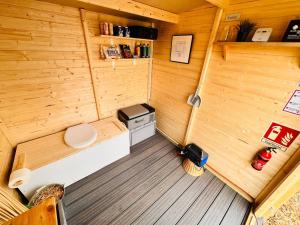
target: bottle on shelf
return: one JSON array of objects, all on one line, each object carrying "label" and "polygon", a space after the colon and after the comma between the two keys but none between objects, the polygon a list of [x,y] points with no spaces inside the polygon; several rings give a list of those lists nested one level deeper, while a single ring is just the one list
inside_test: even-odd
[{"label": "bottle on shelf", "polygon": [[142,51],[142,58],[146,58],[147,56],[147,47],[145,43],[142,45],[141,53]]},{"label": "bottle on shelf", "polygon": [[147,43],[147,46],[145,43],[145,50],[146,48],[145,53],[145,58],[148,58],[149,51],[149,47]]},{"label": "bottle on shelf", "polygon": [[140,43],[138,42],[137,41],[135,47],[134,51],[134,55],[136,58],[140,57],[141,53],[140,48]]},{"label": "bottle on shelf", "polygon": [[144,58],[144,45],[142,44],[140,44],[140,58]]},{"label": "bottle on shelf", "polygon": [[151,54],[151,48],[149,44],[147,44],[147,58],[150,58]]}]

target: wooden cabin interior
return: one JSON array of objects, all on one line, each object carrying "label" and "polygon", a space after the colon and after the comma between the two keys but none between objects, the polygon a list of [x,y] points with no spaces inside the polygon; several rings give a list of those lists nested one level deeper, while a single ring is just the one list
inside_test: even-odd
[{"label": "wooden cabin interior", "polygon": [[[186,225],[197,224],[206,225],[265,224],[283,204],[300,190],[300,64],[300,0],[294,0],[91,0],[0,0],[0,225],[74,225],[181,224]],[[299,215],[292,224],[300,224]]]}]

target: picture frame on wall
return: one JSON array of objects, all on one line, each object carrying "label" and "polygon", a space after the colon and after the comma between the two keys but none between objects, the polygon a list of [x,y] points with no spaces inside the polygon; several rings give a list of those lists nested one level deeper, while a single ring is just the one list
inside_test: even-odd
[{"label": "picture frame on wall", "polygon": [[178,35],[173,35],[172,38],[171,50],[170,59],[171,62],[175,62],[180,63],[189,64],[191,51],[192,47],[193,39],[193,35],[191,34],[182,34]]}]

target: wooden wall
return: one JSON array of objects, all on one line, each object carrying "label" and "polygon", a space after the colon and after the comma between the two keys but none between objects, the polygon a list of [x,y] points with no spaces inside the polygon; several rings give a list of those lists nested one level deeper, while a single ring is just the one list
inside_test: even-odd
[{"label": "wooden wall", "polygon": [[[185,103],[189,95],[195,91],[199,78],[208,42],[211,29],[216,11],[216,8],[208,4],[203,5],[203,6],[192,11],[180,14],[179,23],[175,25],[164,23],[159,23],[159,36],[158,40],[154,42],[154,55],[152,81],[151,104],[156,107],[157,113],[157,123],[160,130],[176,141],[182,143],[184,138],[189,119],[191,107]],[[192,34],[194,35],[190,64],[173,63],[169,61],[172,36],[174,34]]]},{"label": "wooden wall", "polygon": [[[148,101],[148,77],[150,72],[150,67],[152,63],[152,59],[139,59],[133,60],[129,59],[113,60],[100,60],[100,45],[108,45],[113,44],[117,45],[122,44],[128,44],[133,51],[136,41],[132,40],[108,38],[99,37],[100,32],[99,27],[100,22],[111,22],[114,24],[125,26],[134,25],[149,26],[152,24],[148,23],[100,13],[90,12],[86,12],[86,18],[88,25],[91,44],[92,66],[93,74],[95,77],[95,92],[99,100],[97,103],[100,109],[99,117],[103,118],[115,115],[116,111],[121,108],[140,103],[144,103]],[[146,44],[150,44],[149,42],[145,42]]]},{"label": "wooden wall", "polygon": [[[0,173],[1,177],[0,186],[6,186],[7,174],[10,170],[13,148],[18,144],[33,139],[60,131],[70,126],[84,122],[92,122],[115,114],[116,110],[122,107],[134,104],[147,102],[148,98],[149,75],[151,71],[152,59],[136,60],[118,60],[114,69],[111,61],[103,61],[99,59],[99,44],[108,40],[94,36],[99,35],[99,21],[106,21],[122,25],[149,25],[151,24],[92,12],[86,12],[90,38],[92,42],[92,49],[93,63],[92,70],[96,76],[93,84],[83,26],[79,9],[39,1],[29,0],[24,1],[14,0],[0,0],[0,149]],[[99,100],[100,111],[98,115],[95,96]],[[136,42],[130,42],[131,48]]]},{"label": "wooden wall", "polygon": [[[110,39],[99,38],[99,22],[106,21],[122,25],[151,25],[147,23],[98,13],[86,12],[91,41],[93,62],[92,68],[95,75],[95,92],[100,110],[97,116],[96,102],[94,94],[84,34],[79,9],[43,2],[30,0],[22,1],[16,1],[0,0],[0,69],[1,73],[0,80],[0,126],[13,146],[22,142],[62,130],[69,126],[84,122],[88,122],[114,115],[117,109],[134,104],[148,102],[148,87],[149,83],[148,76],[151,71],[151,59],[135,60],[118,60],[114,68],[111,61],[104,61],[99,59],[99,44],[110,44]],[[130,44],[133,49],[135,42],[131,41]],[[126,40],[118,43],[128,43]]]},{"label": "wooden wall", "polygon": [[80,16],[78,9],[42,2],[29,0],[23,1],[11,0],[0,0],[0,74],[0,126],[14,147],[18,143],[59,131],[75,124],[97,120],[97,115],[88,65],[86,50]]},{"label": "wooden wall", "polygon": [[[202,94],[202,104],[197,113],[189,142],[195,142],[209,153],[209,166],[215,171],[220,174],[245,193],[253,198],[257,196],[278,172],[296,150],[300,143],[299,139],[284,153],[279,151],[261,173],[252,168],[250,163],[256,152],[265,147],[260,141],[272,121],[280,123],[292,128],[300,130],[299,116],[283,112],[283,108],[295,89],[299,89],[300,77],[299,61],[300,53],[298,48],[234,48],[230,48],[228,61],[223,61],[222,50],[219,46],[215,46],[207,77]],[[199,72],[202,65],[202,58],[208,40],[203,37],[208,37],[215,12],[214,8],[204,8],[180,15],[181,20],[179,26],[164,27],[159,31],[162,36],[156,46],[154,67],[153,96],[152,102],[158,111],[158,127],[175,140],[182,143],[189,117],[190,107],[186,104],[187,96],[195,90],[196,82],[199,78]],[[273,27],[274,31],[271,40],[280,41],[289,21],[299,15],[300,2],[296,0],[292,1],[250,0],[233,0],[230,5],[225,11],[220,27],[220,34],[223,27],[228,24],[224,20],[225,15],[232,13],[241,13],[241,18],[249,18],[262,27]],[[183,65],[169,62],[171,35],[175,33],[193,33],[198,30],[193,48],[191,65]],[[197,63],[193,61],[196,54],[201,53]],[[188,15],[196,13],[192,21]],[[201,27],[195,29],[193,22]],[[158,49],[166,46],[163,51]],[[197,40],[197,36],[202,38]]]}]

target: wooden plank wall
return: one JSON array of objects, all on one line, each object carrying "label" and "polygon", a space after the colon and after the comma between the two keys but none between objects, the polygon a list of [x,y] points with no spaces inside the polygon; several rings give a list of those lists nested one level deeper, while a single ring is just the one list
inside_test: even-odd
[{"label": "wooden plank wall", "polygon": [[[134,61],[130,60],[118,60],[114,69],[111,61],[105,61],[99,60],[99,45],[104,43],[109,44],[110,40],[97,37],[99,33],[99,21],[106,21],[122,25],[151,25],[147,23],[98,13],[86,12],[92,43],[92,53],[96,78],[95,88],[96,94],[99,98],[100,112],[98,117],[86,49],[79,9],[31,0],[21,1],[0,0],[0,15],[1,19],[0,30],[0,68],[1,72],[0,107],[0,126],[13,146],[19,143],[62,130],[69,126],[83,122],[90,122],[113,115],[119,108],[139,103],[147,102],[148,77],[151,60],[147,59]],[[136,42],[130,42],[132,48]]]},{"label": "wooden plank wall", "polygon": [[[0,132],[0,144],[1,174],[0,186],[6,186],[6,174],[10,171],[13,149],[17,144],[43,136],[58,132],[70,126],[84,122],[90,122],[113,115],[118,108],[138,103],[147,102],[148,88],[148,76],[151,69],[149,59],[133,61],[119,60],[113,70],[111,62],[99,60],[99,44],[107,39],[101,40],[92,36],[99,35],[99,21],[107,21],[122,25],[149,25],[151,24],[107,15],[90,12],[86,13],[90,32],[92,39],[92,52],[94,65],[93,69],[96,74],[95,90],[98,97],[101,110],[98,116],[90,71],[84,32],[79,9],[45,2],[30,0],[23,1],[15,0],[0,0]],[[131,47],[136,43],[132,42]]]},{"label": "wooden plank wall", "polygon": [[[273,121],[300,130],[300,122],[298,116],[281,111],[300,82],[299,73],[299,49],[279,48],[241,48],[231,49],[228,60],[224,61],[219,48],[215,48],[208,76],[203,93],[203,103],[198,113],[190,141],[196,142],[210,153],[210,166],[245,191],[251,196],[255,198],[270,181],[293,154],[296,150],[300,143],[299,138],[285,153],[280,151],[275,155],[262,172],[258,172],[251,167],[250,163],[256,152],[265,146],[259,141]],[[280,41],[289,21],[299,15],[300,1],[278,1],[276,5],[272,0],[241,2],[234,3],[225,11],[225,15],[230,13],[241,12],[241,17],[253,19],[260,27],[274,27],[273,41]],[[221,24],[220,31],[226,23]]]},{"label": "wooden plank wall", "polygon": [[[255,198],[279,171],[295,151],[300,142],[299,137],[286,153],[278,152],[262,172],[255,171],[250,164],[252,159],[257,151],[264,147],[260,140],[272,121],[300,130],[299,117],[282,111],[283,108],[295,89],[299,88],[299,61],[300,53],[298,48],[230,48],[228,61],[224,61],[221,47],[215,46],[207,78],[204,86],[202,98],[203,102],[197,113],[189,141],[194,142],[205,149],[210,154],[209,166],[249,195]],[[152,101],[158,112],[158,126],[173,139],[179,142],[183,140],[190,110],[189,106],[185,103],[189,93],[193,92],[203,60],[201,58],[195,65],[193,61],[195,54],[199,53],[199,48],[203,47],[202,56],[207,42],[206,38],[198,41],[197,37],[208,37],[215,10],[211,8],[197,10],[194,19],[190,20],[189,13],[185,13],[180,16],[180,22],[178,26],[164,27],[160,30],[161,37],[155,49],[156,57],[154,65],[153,97]],[[222,22],[227,14],[240,12],[242,18],[249,18],[255,21],[260,27],[273,27],[274,31],[271,40],[280,41],[289,21],[299,16],[300,2],[296,0],[292,1],[256,0],[232,0],[230,6],[225,10]],[[196,27],[197,33],[192,52],[192,60],[190,65],[182,65],[168,62],[170,53],[171,35],[176,32],[185,33],[193,33],[195,28],[193,22],[200,25],[205,30]],[[219,33],[229,23],[221,22]],[[181,23],[186,29],[180,30]],[[193,77],[186,78],[189,74]]]},{"label": "wooden plank wall", "polygon": [[[210,34],[211,29],[216,11],[216,8],[209,4],[204,5],[192,11],[180,14],[179,23],[175,25],[164,23],[159,23],[159,36],[158,40],[154,42],[154,54],[152,80],[151,104],[156,107],[157,113],[157,121],[159,129],[177,142],[182,143],[184,138],[189,119],[191,107],[185,103],[189,95],[195,91],[199,78]],[[190,64],[173,63],[169,61],[170,56],[171,40],[173,34],[193,34],[194,36]]]},{"label": "wooden plank wall", "polygon": [[128,40],[104,38],[99,37],[100,32],[99,27],[99,22],[111,22],[114,24],[125,26],[134,25],[149,26],[152,24],[148,23],[100,13],[91,12],[87,12],[86,17],[88,24],[91,41],[92,68],[95,76],[95,91],[96,95],[100,96],[98,104],[100,109],[100,119],[114,115],[119,108],[141,103],[147,103],[149,66],[153,62],[149,59],[143,59],[131,60],[125,59],[110,61],[112,60],[100,60],[100,45],[110,45],[112,40],[114,45],[124,44],[128,44],[133,51],[136,41]]},{"label": "wooden plank wall", "polygon": [[84,121],[88,122],[97,120],[97,115],[88,64],[79,10],[74,8],[66,7],[43,2],[28,0],[24,1],[12,0],[0,0],[0,68],[1,72],[0,81],[0,126],[13,146],[21,142],[59,131],[67,127]]}]

